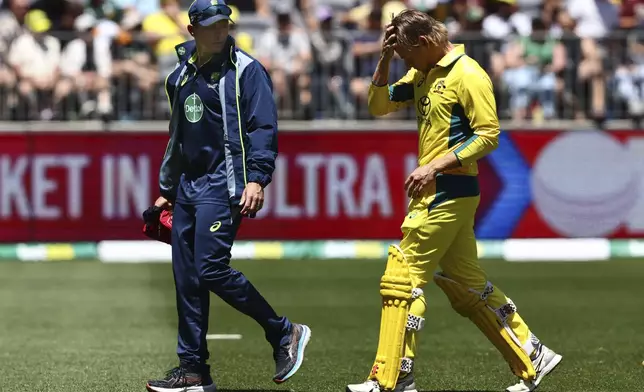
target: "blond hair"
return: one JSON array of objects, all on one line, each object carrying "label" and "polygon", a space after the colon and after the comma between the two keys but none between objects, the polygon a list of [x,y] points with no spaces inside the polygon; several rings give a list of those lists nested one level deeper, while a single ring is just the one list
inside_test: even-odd
[{"label": "blond hair", "polygon": [[445,48],[449,45],[448,32],[446,26],[425,13],[420,11],[407,9],[394,17],[391,23],[396,29],[397,44],[401,46],[417,46],[420,42],[420,37],[423,36],[433,45],[440,48]]}]

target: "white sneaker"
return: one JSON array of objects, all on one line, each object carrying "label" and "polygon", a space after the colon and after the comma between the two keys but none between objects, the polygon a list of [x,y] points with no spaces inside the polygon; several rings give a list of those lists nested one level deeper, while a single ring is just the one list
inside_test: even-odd
[{"label": "white sneaker", "polygon": [[[360,384],[351,384],[346,387],[346,392],[379,392],[383,391],[380,386],[378,382],[373,380],[369,380],[365,382]],[[413,373],[399,380],[393,392],[418,392],[414,380]]]},{"label": "white sneaker", "polygon": [[540,351],[532,362],[536,372],[536,378],[532,381],[521,380],[516,384],[507,388],[505,392],[531,392],[536,390],[543,378],[554,370],[561,361],[562,360],[562,356],[556,353],[542,344],[539,349]]}]

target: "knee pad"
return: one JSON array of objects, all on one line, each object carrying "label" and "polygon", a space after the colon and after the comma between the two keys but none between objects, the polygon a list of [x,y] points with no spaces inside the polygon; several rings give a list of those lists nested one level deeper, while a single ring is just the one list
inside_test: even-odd
[{"label": "knee pad", "polygon": [[464,286],[441,273],[436,273],[433,280],[437,285],[447,296],[454,310],[462,316],[470,319],[500,352],[508,363],[514,374],[525,380],[535,379],[535,370],[529,356],[525,351],[520,341],[507,322],[508,318],[517,311],[516,307],[509,298],[507,303],[495,309],[487,303],[487,298],[494,290],[494,286],[488,281],[482,293]]},{"label": "knee pad", "polygon": [[425,320],[421,316],[410,314],[411,303],[423,295],[422,289],[413,288],[409,271],[409,267],[403,252],[398,246],[392,245],[389,249],[386,268],[380,283],[380,294],[382,298],[382,310],[378,348],[375,361],[370,374],[369,379],[377,380],[385,390],[393,390],[401,371],[408,373],[413,369],[413,359],[402,357],[405,343],[405,337],[408,331],[417,331],[422,329]]}]

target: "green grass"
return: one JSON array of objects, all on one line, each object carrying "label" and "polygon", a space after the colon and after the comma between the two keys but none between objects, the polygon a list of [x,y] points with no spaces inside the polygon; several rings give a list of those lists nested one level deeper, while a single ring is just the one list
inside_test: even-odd
[{"label": "green grass", "polygon": [[[175,364],[176,320],[172,276],[170,264],[108,265],[97,263],[0,263],[0,391],[87,392],[143,391],[146,378],[158,376]],[[242,333],[243,340],[210,342],[214,376],[222,391],[343,391],[345,384],[362,380],[369,371],[377,341],[379,317],[378,281],[384,263],[369,261],[241,261],[236,263],[282,314],[311,326],[313,334],[306,361],[297,377],[280,387],[271,382],[273,367],[271,351],[259,327],[218,300],[213,301],[210,333]],[[484,262],[491,279],[513,298],[524,318],[545,343],[565,355],[563,364],[543,383],[540,391],[638,391],[644,382],[644,261],[618,261],[605,263],[554,263],[520,264]],[[433,286],[426,289],[429,307],[416,368],[418,384],[423,391],[501,391],[514,380],[506,364],[476,328],[451,310],[444,295]]]}]

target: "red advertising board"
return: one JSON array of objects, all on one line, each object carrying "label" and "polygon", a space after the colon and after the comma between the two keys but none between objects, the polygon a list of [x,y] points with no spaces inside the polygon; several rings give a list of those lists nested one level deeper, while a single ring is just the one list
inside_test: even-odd
[{"label": "red advertising board", "polygon": [[[480,163],[482,198],[477,221],[477,232],[480,238],[535,237],[585,237],[602,236],[620,238],[644,237],[644,133],[624,132],[505,132],[498,150]],[[140,213],[157,197],[157,173],[168,137],[162,133],[40,133],[0,134],[0,242],[58,241],[141,240]],[[394,239],[400,237],[400,224],[405,213],[407,200],[403,188],[404,179],[416,165],[416,135],[412,132],[317,132],[283,132],[280,137],[280,152],[273,184],[267,188],[265,208],[256,219],[244,222],[238,238],[294,240],[327,239]]]}]

